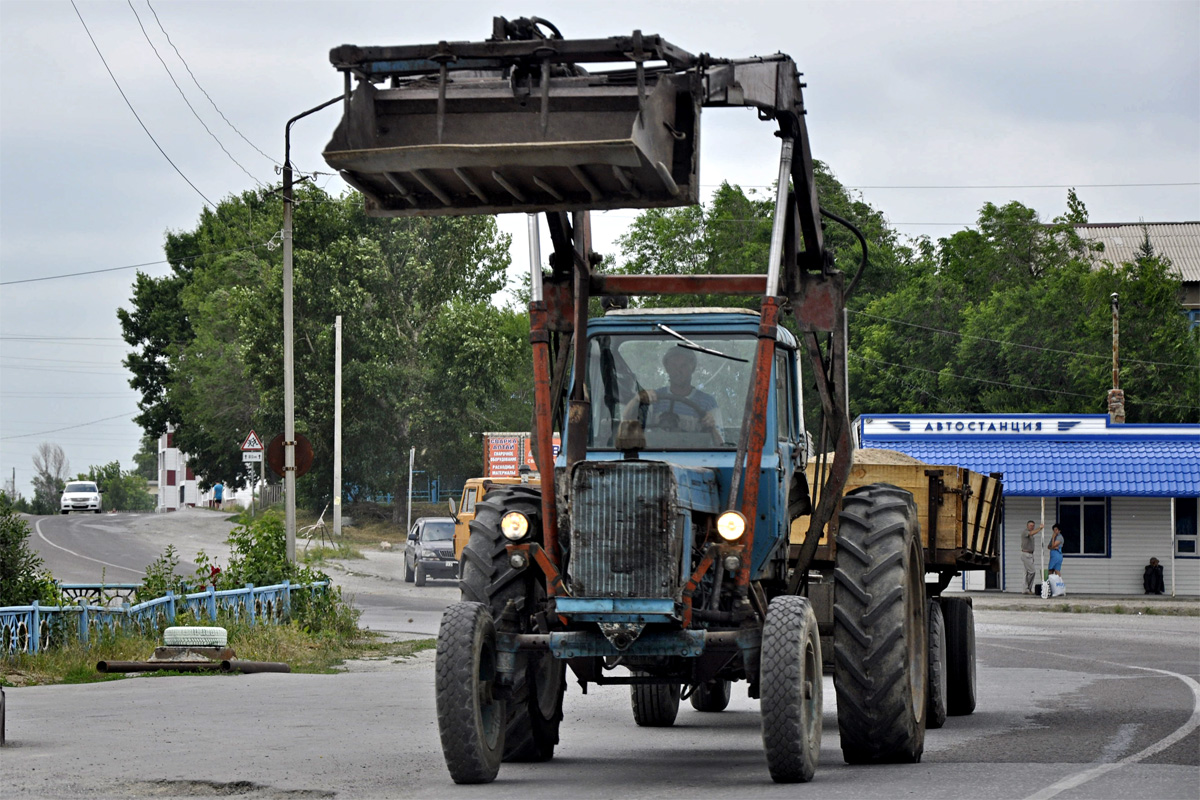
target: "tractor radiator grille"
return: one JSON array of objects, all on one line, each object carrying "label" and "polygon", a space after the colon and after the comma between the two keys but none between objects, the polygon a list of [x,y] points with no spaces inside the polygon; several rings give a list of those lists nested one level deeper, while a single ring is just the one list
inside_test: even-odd
[{"label": "tractor radiator grille", "polygon": [[571,500],[571,552],[570,573],[572,592],[576,597],[674,597],[679,590],[682,538],[678,518],[675,476],[669,465],[655,462],[626,460],[582,463],[574,470]]}]

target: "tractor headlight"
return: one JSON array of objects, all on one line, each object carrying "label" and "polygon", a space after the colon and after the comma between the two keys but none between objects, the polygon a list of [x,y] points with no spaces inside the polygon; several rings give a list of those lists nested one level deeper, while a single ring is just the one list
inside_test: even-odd
[{"label": "tractor headlight", "polygon": [[527,535],[530,527],[528,518],[521,512],[512,511],[505,514],[500,521],[500,527],[503,534],[506,538],[512,541],[518,541]]},{"label": "tractor headlight", "polygon": [[746,527],[746,521],[742,514],[736,511],[726,511],[718,516],[716,523],[718,532],[722,538],[728,541],[734,541],[740,538],[744,535]]}]

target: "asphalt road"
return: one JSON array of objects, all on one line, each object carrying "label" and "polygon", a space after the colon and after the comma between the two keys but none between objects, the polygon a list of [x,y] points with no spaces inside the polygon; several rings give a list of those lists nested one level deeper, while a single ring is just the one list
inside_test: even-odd
[{"label": "asphalt road", "polygon": [[224,541],[232,526],[227,522],[229,515],[202,509],[188,509],[170,514],[74,514],[27,518],[32,530],[28,545],[40,556],[56,579],[65,583],[138,583],[144,576],[146,567],[162,554],[168,545],[173,545],[180,559],[179,574],[190,575],[196,568],[193,558],[201,550],[225,562],[229,550]]},{"label": "asphalt road", "polygon": [[[109,797],[384,798],[388,797],[587,798],[675,797],[948,798],[1200,798],[1200,617],[1036,613],[979,609],[977,615],[979,707],[973,716],[949,719],[944,729],[928,732],[924,759],[917,765],[849,767],[840,758],[832,681],[825,679],[825,716],[820,766],[812,784],[800,787],[772,784],[762,755],[757,704],[738,686],[729,710],[719,714],[699,714],[685,705],[672,729],[638,729],[632,721],[627,688],[591,687],[586,697],[570,686],[558,755],[548,764],[505,764],[495,784],[461,788],[450,782],[442,761],[434,713],[432,652],[404,661],[352,662],[344,674],[136,678],[99,684],[8,689],[8,746],[0,754],[0,781],[5,797]],[[395,552],[348,564],[352,572],[340,577],[379,628],[398,635],[420,635],[454,593],[449,584],[418,588],[388,578]]]}]

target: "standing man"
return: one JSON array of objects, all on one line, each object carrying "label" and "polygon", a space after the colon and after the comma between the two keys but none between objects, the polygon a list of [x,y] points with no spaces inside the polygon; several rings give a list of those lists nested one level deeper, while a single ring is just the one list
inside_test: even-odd
[{"label": "standing man", "polygon": [[1034,554],[1035,550],[1033,537],[1043,530],[1043,525],[1037,524],[1030,519],[1021,535],[1021,558],[1025,573],[1024,586],[1024,594],[1033,594],[1036,581],[1036,574],[1034,560]]},{"label": "standing man", "polygon": [[215,508],[219,510],[222,506],[224,487],[222,483],[218,482],[213,487]]}]

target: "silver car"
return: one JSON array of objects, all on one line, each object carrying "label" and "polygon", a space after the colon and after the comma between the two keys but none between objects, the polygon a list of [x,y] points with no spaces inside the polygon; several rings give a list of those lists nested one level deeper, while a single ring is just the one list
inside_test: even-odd
[{"label": "silver car", "polygon": [[102,512],[101,492],[95,482],[87,481],[73,481],[66,484],[60,500],[60,509],[62,514],[67,514],[73,511],[91,511],[97,514]]}]

